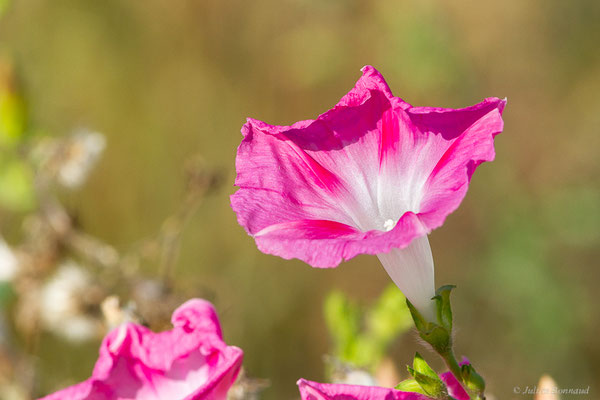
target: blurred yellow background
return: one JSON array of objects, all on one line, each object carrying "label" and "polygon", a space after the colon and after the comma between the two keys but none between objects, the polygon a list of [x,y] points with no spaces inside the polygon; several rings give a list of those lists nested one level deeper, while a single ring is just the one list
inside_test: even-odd
[{"label": "blurred yellow background", "polygon": [[[321,306],[327,293],[335,288],[366,304],[378,296],[390,280],[375,256],[360,256],[332,270],[316,270],[296,260],[288,261],[261,253],[239,225],[229,205],[235,174],[234,159],[246,116],[284,125],[314,117],[332,107],[355,83],[364,64],[371,64],[382,72],[395,95],[418,106],[465,107],[491,96],[508,97],[504,132],[496,138],[497,159],[478,168],[464,203],[430,238],[435,261],[437,285],[453,282],[457,355],[467,354],[487,380],[489,391],[499,399],[513,398],[513,387],[533,385],[544,372],[553,376],[561,387],[586,387],[598,397],[600,369],[600,318],[597,288],[600,281],[600,2],[593,0],[472,1],[262,0],[130,1],[14,0],[0,20],[0,49],[13,58],[27,97],[31,123],[51,135],[66,135],[79,126],[89,127],[107,135],[106,151],[83,189],[62,194],[62,199],[86,231],[123,250],[158,229],[182,200],[184,160],[200,155],[208,166],[224,171],[226,184],[204,202],[184,232],[181,254],[175,269],[176,285],[183,294],[211,299],[219,311],[226,341],[244,349],[246,373],[272,381],[263,399],[291,399],[297,397],[296,379],[324,380],[323,354],[330,350]],[[89,376],[96,358],[98,342],[77,346],[45,334],[36,356],[41,367],[40,390],[45,393]],[[390,353],[402,372],[416,350],[424,351],[412,333],[395,342]],[[0,228],[8,242],[19,240],[20,216],[0,208]]]}]

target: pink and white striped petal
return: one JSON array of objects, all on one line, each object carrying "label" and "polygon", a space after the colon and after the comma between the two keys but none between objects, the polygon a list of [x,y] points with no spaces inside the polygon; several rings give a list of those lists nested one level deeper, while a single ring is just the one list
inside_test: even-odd
[{"label": "pink and white striped petal", "polygon": [[354,88],[331,109],[314,120],[301,121],[289,126],[274,126],[250,118],[242,129],[243,139],[236,157],[236,185],[240,188],[230,199],[239,222],[254,239],[261,251],[288,259],[297,257],[315,267],[332,267],[359,254],[377,254],[394,280],[414,304],[426,304],[434,294],[433,263],[427,239],[411,244],[442,224],[447,215],[456,209],[465,195],[474,169],[483,162],[494,159],[493,138],[504,128],[501,116],[506,100],[489,98],[474,106],[458,110],[437,108],[414,107],[393,95],[380,73],[367,65]]}]

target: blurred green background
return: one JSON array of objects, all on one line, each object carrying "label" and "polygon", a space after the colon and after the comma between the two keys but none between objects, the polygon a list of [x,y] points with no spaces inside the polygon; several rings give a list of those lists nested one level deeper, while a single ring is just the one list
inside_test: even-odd
[{"label": "blurred green background", "polygon": [[[316,270],[296,260],[288,261],[260,253],[240,226],[228,204],[235,176],[234,161],[246,116],[281,125],[313,117],[329,109],[353,86],[363,65],[370,64],[382,71],[394,93],[414,105],[464,107],[490,96],[508,97],[504,133],[496,138],[497,160],[478,168],[464,203],[430,238],[436,264],[436,284],[453,283],[459,287],[453,294],[457,330],[456,353],[468,355],[488,382],[489,391],[500,399],[517,398],[512,387],[534,385],[542,373],[550,373],[561,387],[590,387],[591,399],[600,396],[597,379],[600,375],[600,318],[597,289],[600,279],[600,59],[600,2],[593,0],[471,1],[263,0],[132,1],[18,0],[9,3],[0,22],[0,50],[11,53],[27,96],[31,123],[57,136],[82,125],[106,134],[108,148],[83,189],[62,196],[85,230],[124,251],[140,238],[155,232],[182,200],[184,159],[201,155],[209,166],[224,170],[227,184],[203,203],[184,233],[181,256],[175,272],[177,285],[183,292],[210,299],[218,308],[227,342],[244,348],[247,374],[272,380],[263,399],[291,399],[297,397],[296,379],[324,380],[325,368],[321,357],[330,350],[322,306],[328,292],[336,288],[366,305],[379,296],[390,280],[374,256],[360,256],[332,270]],[[95,361],[98,343],[81,346],[63,342],[40,350],[44,391],[54,390],[66,382],[88,377]],[[395,342],[390,353],[402,372],[420,346],[412,333]],[[19,215],[0,208],[0,228],[7,240],[18,237]]]}]

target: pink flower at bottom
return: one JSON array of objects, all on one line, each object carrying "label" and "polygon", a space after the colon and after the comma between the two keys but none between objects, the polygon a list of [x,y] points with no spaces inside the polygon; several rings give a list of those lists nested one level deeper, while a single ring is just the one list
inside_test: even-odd
[{"label": "pink flower at bottom", "polygon": [[91,377],[85,381],[45,397],[41,400],[204,400],[217,400],[226,399],[227,392],[235,380],[241,367],[243,355],[242,349],[232,346],[227,346],[223,340],[219,321],[214,308],[208,301],[193,299],[180,306],[172,315],[173,330],[155,333],[144,327],[133,323],[127,323],[115,329],[105,337],[100,349],[100,354]]},{"label": "pink flower at bottom", "polygon": [[[300,391],[302,400],[431,400],[426,396],[418,393],[398,391],[392,388],[388,388],[373,386],[350,385],[344,384],[326,384],[309,381],[301,378],[297,383]],[[440,377],[447,386],[450,395],[457,400],[470,400],[469,396],[456,379],[449,371],[440,375]]]},{"label": "pink flower at bottom", "polygon": [[326,384],[309,381],[301,378],[297,383],[300,391],[302,400],[429,400],[429,397],[416,393],[404,392],[389,388],[380,387],[342,384]]}]

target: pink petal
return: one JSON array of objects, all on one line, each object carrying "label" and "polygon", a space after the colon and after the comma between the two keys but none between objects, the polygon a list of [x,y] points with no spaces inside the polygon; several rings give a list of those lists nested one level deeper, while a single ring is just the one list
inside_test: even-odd
[{"label": "pink petal", "polygon": [[315,267],[321,267],[325,268],[337,266],[342,259],[349,259],[359,254],[376,254],[380,252],[390,251],[395,243],[411,242],[414,238],[424,235],[426,231],[414,213],[405,213],[392,231],[386,232],[376,230],[362,232],[348,225],[326,220],[300,220],[271,225],[254,236],[259,249],[265,253],[277,255],[287,259],[298,258]]},{"label": "pink petal", "polygon": [[458,110],[435,108],[414,107],[393,95],[380,73],[368,65],[353,89],[332,109],[313,120],[300,121],[290,126],[273,126],[250,118],[242,130],[244,138],[238,150],[236,161],[238,191],[230,199],[240,223],[255,240],[261,251],[288,259],[297,257],[315,267],[332,267],[359,254],[377,254],[390,275],[411,302],[429,319],[433,316],[431,298],[434,294],[433,263],[428,245],[423,241],[407,248],[417,238],[424,236],[442,224],[447,215],[456,209],[466,193],[472,173],[481,162],[494,158],[493,138],[503,127],[501,114],[506,101],[490,98],[475,106]]},{"label": "pink petal", "polygon": [[339,384],[324,384],[300,379],[297,383],[300,390],[302,400],[430,400],[426,396],[416,393],[402,392],[395,389],[371,386],[366,386]]},{"label": "pink petal", "polygon": [[[239,223],[253,236],[262,251],[288,258],[299,258],[317,267],[331,267],[362,253],[376,254],[407,245],[415,237],[423,235],[425,231],[413,215],[407,214],[392,232],[383,232],[384,222],[376,211],[379,136],[377,125],[381,113],[390,106],[391,93],[381,75],[371,67],[365,67],[363,75],[352,91],[342,98],[336,107],[313,121],[302,121],[290,126],[273,126],[251,119],[243,128],[244,139],[239,147],[236,162],[237,177],[235,184],[241,188],[232,196],[232,207],[236,211]],[[315,224],[320,233],[315,237]],[[318,221],[331,221],[328,225]],[[327,226],[332,228],[326,235]]]},{"label": "pink petal", "polygon": [[[441,380],[445,383],[448,389],[450,395],[457,400],[470,400],[470,397],[463,387],[456,378],[450,371],[448,371],[440,375]],[[470,361],[464,356],[459,364],[460,366],[470,364]]]},{"label": "pink petal", "polygon": [[494,98],[489,98],[471,107],[456,110],[450,109],[415,107],[408,110],[412,121],[418,129],[436,140],[443,153],[438,155],[436,162],[428,177],[423,190],[424,195],[421,201],[419,217],[430,230],[434,229],[442,225],[445,217],[457,208],[465,195],[473,172],[483,161],[492,161],[495,155],[493,138],[502,131],[503,127],[502,113],[507,101]]},{"label": "pink petal", "polygon": [[449,393],[454,399],[459,400],[470,400],[470,396],[468,394],[452,373],[448,371],[440,375],[441,380],[445,383],[448,389]]},{"label": "pink petal", "polygon": [[240,224],[255,238],[260,251],[288,259],[298,258],[316,267],[332,267],[359,254],[379,254],[407,247],[413,239],[424,235],[441,224],[446,216],[456,208],[464,196],[472,172],[480,162],[493,159],[493,136],[503,128],[500,114],[505,102],[497,99],[489,99],[478,105],[462,110],[437,109],[414,107],[393,95],[382,76],[373,67],[367,66],[353,89],[332,109],[313,120],[300,121],[290,126],[273,126],[250,118],[242,130],[244,138],[238,150],[236,161],[238,191],[230,198]]},{"label": "pink petal", "polygon": [[123,400],[127,399],[146,400],[212,400],[225,399],[227,391],[235,380],[241,366],[243,352],[239,348],[228,346],[222,341],[220,325],[213,306],[204,300],[190,300],[175,311],[172,318],[174,329],[156,334],[142,326],[130,323],[115,329],[104,339],[100,351],[100,355],[90,379],[42,398],[46,400],[70,399],[77,400]]}]

